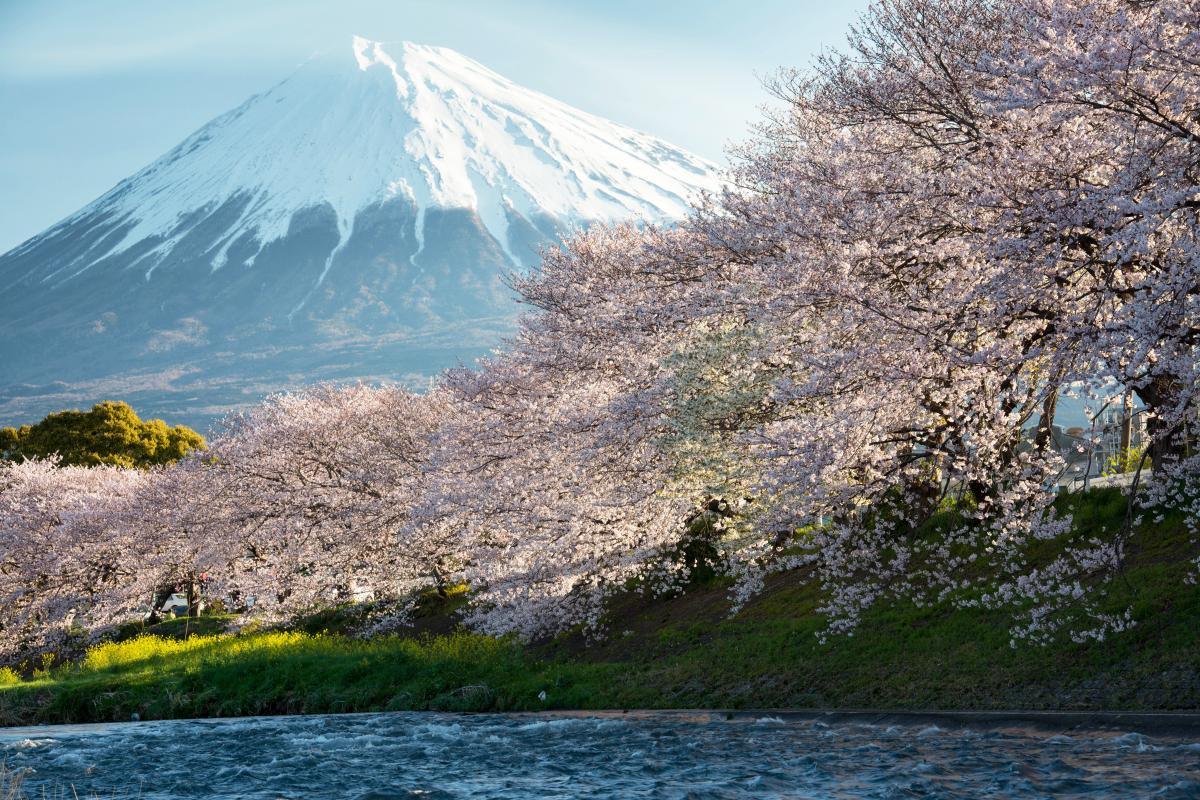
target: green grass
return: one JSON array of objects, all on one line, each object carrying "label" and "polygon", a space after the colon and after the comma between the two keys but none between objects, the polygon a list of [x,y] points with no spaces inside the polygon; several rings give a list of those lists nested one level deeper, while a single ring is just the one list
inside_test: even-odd
[{"label": "green grass", "polygon": [[148,636],[94,646],[81,662],[23,682],[0,694],[0,720],[52,722],[129,719],[134,712],[145,718],[165,718],[426,708],[465,710],[527,708],[545,683],[537,667],[512,642],[463,633],[421,640],[390,637],[364,641],[337,635],[277,631],[243,635],[220,634],[177,640]]},{"label": "green grass", "polygon": [[[1102,643],[1009,647],[1009,616],[1002,612],[894,604],[872,610],[854,635],[818,644],[820,588],[799,571],[772,577],[762,594],[730,618],[726,586],[714,581],[669,599],[649,600],[632,592],[613,601],[609,639],[588,643],[578,633],[530,646],[455,630],[454,613],[462,602],[461,592],[423,602],[414,635],[360,640],[345,635],[363,610],[346,606],[301,620],[290,630],[221,635],[224,618],[192,620],[184,638],[183,619],[165,622],[141,635],[93,647],[82,660],[24,679],[0,674],[0,723],[92,721],[184,717],[389,710],[531,710],[547,708],[789,707],[989,709],[1200,709],[1200,587],[1184,583],[1189,544],[1178,515],[1168,515],[1164,522],[1142,526],[1130,541],[1131,560],[1123,579],[1114,581],[1105,602],[1113,609],[1133,608],[1137,626]],[[1116,530],[1124,518],[1124,502],[1116,492],[1101,491],[1063,501],[1074,505],[1080,535]]]}]

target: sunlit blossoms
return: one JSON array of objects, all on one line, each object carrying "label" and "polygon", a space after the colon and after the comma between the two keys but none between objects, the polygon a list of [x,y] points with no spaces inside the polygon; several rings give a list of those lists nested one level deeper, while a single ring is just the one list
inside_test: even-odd
[{"label": "sunlit blossoms", "polygon": [[125,516],[152,478],[148,472],[112,467],[59,467],[54,461],[36,461],[0,465],[0,552],[4,553],[0,576],[0,643],[7,655],[57,646],[74,629],[104,628],[134,615],[139,601],[150,602],[141,592],[146,580],[161,570],[161,552],[153,536],[143,536]]}]

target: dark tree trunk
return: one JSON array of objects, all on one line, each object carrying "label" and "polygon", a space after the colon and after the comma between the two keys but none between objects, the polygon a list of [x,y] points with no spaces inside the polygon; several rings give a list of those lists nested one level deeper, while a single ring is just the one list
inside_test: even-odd
[{"label": "dark tree trunk", "polygon": [[1037,450],[1043,452],[1047,450],[1053,443],[1053,426],[1059,393],[1056,385],[1052,390],[1048,392],[1043,402],[1042,409],[1037,426],[1037,430],[1034,441],[1034,445]]},{"label": "dark tree trunk", "polygon": [[187,582],[187,589],[188,617],[193,619],[199,617],[200,613],[201,594],[198,590],[195,574],[189,574]]},{"label": "dark tree trunk", "polygon": [[1147,420],[1147,433],[1150,462],[1153,469],[1158,473],[1167,463],[1186,455],[1186,432],[1179,424],[1171,425],[1162,420],[1160,414],[1164,411],[1171,412],[1180,400],[1182,389],[1180,382],[1168,376],[1158,376],[1145,387],[1136,390],[1138,395],[1150,413]]}]

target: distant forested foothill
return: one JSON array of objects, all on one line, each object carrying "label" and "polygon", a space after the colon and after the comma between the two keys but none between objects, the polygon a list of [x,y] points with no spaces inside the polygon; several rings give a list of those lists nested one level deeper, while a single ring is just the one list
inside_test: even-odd
[{"label": "distant forested foothill", "polygon": [[106,401],[94,405],[90,411],[70,410],[52,413],[36,424],[0,428],[0,458],[10,461],[58,457],[60,465],[85,466],[109,465],[128,468],[147,468],[176,462],[192,451],[205,449],[206,443],[200,434],[183,425],[170,426],[161,419],[142,420],[129,404],[118,401]]}]

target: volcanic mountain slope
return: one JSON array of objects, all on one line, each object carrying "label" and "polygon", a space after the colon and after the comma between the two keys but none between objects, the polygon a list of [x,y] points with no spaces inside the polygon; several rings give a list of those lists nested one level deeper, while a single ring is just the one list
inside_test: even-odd
[{"label": "volcanic mountain slope", "polygon": [[516,314],[503,274],[536,267],[539,248],[578,226],[621,219],[672,220],[685,214],[689,200],[719,185],[715,166],[653,136],[590,115],[520,86],[451,50],[405,43],[387,45],[356,37],[344,51],[312,59],[275,87],[207,124],[162,157],[62,222],[0,257],[0,281],[7,296],[0,322],[0,423],[29,420],[53,409],[115,397],[131,400],[141,411],[197,424],[272,390],[323,379],[418,380],[494,347]]}]

